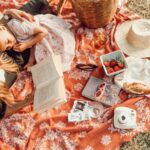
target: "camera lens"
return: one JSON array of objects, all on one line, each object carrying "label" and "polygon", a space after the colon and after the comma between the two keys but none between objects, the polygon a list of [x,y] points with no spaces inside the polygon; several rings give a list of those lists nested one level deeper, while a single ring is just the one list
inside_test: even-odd
[{"label": "camera lens", "polygon": [[127,118],[124,116],[121,117],[123,121],[124,120]]},{"label": "camera lens", "polygon": [[122,115],[122,114],[118,116],[118,122],[121,124],[126,124],[128,119],[126,118],[129,118],[125,115]]}]

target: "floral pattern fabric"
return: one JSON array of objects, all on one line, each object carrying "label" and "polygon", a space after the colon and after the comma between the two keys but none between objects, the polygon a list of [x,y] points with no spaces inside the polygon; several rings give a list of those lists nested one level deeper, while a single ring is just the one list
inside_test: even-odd
[{"label": "floral pattern fabric", "polygon": [[[128,95],[123,91],[120,92],[121,103],[115,105],[109,108],[101,105],[97,102],[93,102],[81,96],[81,92],[90,76],[92,75],[101,78],[105,76],[99,58],[100,55],[113,51],[118,49],[118,48],[114,40],[114,33],[118,24],[126,20],[138,18],[139,17],[131,13],[123,6],[120,9],[118,8],[115,16],[111,23],[104,28],[95,29],[89,29],[81,25],[74,13],[69,2],[67,2],[60,16],[64,19],[72,24],[75,30],[76,44],[76,54],[72,63],[72,68],[68,71],[64,73],[64,78],[67,98],[68,102],[62,105],[41,113],[34,113],[31,105],[23,108],[16,113],[0,121],[0,149],[3,150],[119,150],[120,146],[123,142],[131,140],[134,136],[140,132],[146,132],[150,130],[150,99],[146,97],[134,95]],[[74,101],[79,99],[87,101],[95,107],[99,107],[103,110],[100,115],[96,118],[80,122],[68,122],[67,115],[71,110]],[[113,121],[113,109],[118,106],[123,106],[135,109],[137,112],[137,128],[133,130],[123,130],[114,128]],[[79,62],[84,64],[89,63],[95,64],[99,66],[96,70],[92,72],[80,70],[75,67]],[[21,91],[22,87],[16,85],[22,81],[18,80],[11,88],[12,90],[16,88],[16,90]],[[54,9],[57,3],[53,0],[51,4]],[[16,0],[17,4],[24,2],[24,0]],[[28,79],[32,76],[24,76],[24,79]],[[0,5],[0,9],[4,9],[4,5]],[[7,7],[11,7],[9,4]],[[26,91],[24,95],[26,96]]]}]

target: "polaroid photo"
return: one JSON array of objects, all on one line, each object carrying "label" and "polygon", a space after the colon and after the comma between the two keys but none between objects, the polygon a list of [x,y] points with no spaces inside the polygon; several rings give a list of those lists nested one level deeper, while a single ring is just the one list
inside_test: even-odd
[{"label": "polaroid photo", "polygon": [[78,122],[86,120],[89,120],[90,118],[91,117],[87,114],[83,112],[73,112],[75,113],[71,112],[73,113],[68,113],[68,122]]},{"label": "polaroid photo", "polygon": [[82,114],[79,112],[75,112],[77,113],[68,113],[68,122],[78,122],[82,120]]},{"label": "polaroid photo", "polygon": [[82,101],[78,101],[77,99],[74,103],[74,104],[72,108],[71,113],[74,112],[72,113],[77,112],[83,112],[87,109],[88,105],[88,102]]}]

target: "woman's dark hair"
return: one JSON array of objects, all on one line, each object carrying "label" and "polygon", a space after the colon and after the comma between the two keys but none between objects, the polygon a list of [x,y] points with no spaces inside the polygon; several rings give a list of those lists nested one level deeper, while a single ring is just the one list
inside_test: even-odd
[{"label": "woman's dark hair", "polygon": [[0,118],[1,120],[4,116],[6,111],[6,103],[2,100],[0,100]]}]

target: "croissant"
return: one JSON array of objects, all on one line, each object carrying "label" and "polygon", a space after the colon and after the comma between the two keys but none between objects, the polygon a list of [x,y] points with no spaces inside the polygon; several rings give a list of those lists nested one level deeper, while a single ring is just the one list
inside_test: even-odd
[{"label": "croissant", "polygon": [[150,87],[148,87],[148,86],[141,83],[137,83],[135,82],[131,83],[127,83],[127,82],[123,84],[123,88],[126,92],[136,94],[150,94]]}]

